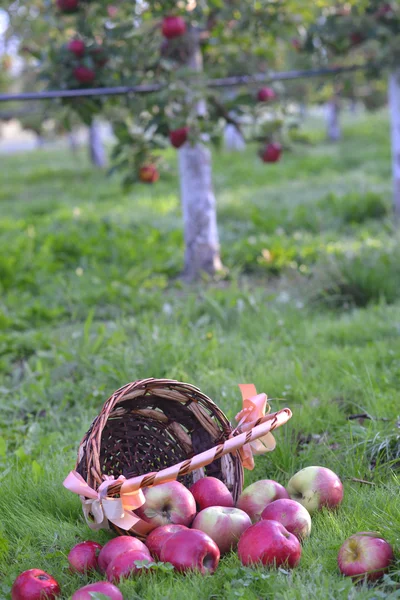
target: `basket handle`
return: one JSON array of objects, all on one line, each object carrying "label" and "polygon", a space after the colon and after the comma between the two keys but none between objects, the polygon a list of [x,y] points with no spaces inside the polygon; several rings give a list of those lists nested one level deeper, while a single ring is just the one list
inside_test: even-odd
[{"label": "basket handle", "polygon": [[292,414],[289,408],[285,408],[277,412],[267,415],[254,422],[247,431],[234,435],[224,442],[191,458],[157,472],[150,473],[143,475],[133,477],[122,482],[116,482],[108,487],[107,496],[115,496],[115,494],[135,494],[140,489],[146,487],[151,487],[159,484],[178,479],[178,477],[186,475],[191,472],[207,465],[220,458],[224,455],[238,450],[245,445],[263,436],[286,423],[291,418]]}]

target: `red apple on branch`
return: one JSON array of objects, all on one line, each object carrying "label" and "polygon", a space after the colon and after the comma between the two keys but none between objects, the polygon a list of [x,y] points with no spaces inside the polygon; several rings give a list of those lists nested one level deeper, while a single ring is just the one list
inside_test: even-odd
[{"label": "red apple on branch", "polygon": [[110,539],[104,546],[100,552],[98,558],[98,567],[101,573],[105,573],[109,564],[118,556],[123,553],[133,550],[139,551],[147,554],[149,559],[152,559],[149,551],[145,544],[138,539],[130,536],[120,536]]},{"label": "red apple on branch", "polygon": [[352,577],[355,580],[361,580],[365,578],[369,581],[375,581],[382,577],[388,570],[394,558],[393,550],[390,544],[383,539],[377,534],[369,532],[363,532],[352,535],[344,542],[339,551],[338,558],[339,569],[343,575]]},{"label": "red apple on branch", "polygon": [[150,164],[146,165],[144,165],[140,168],[139,173],[139,178],[142,183],[154,183],[159,180],[160,175],[157,169],[154,165]]},{"label": "red apple on branch", "polygon": [[267,144],[261,152],[261,158],[263,162],[270,163],[274,163],[279,161],[282,153],[282,147],[280,143],[272,142]]},{"label": "red apple on branch", "polygon": [[275,500],[283,498],[289,498],[289,494],[284,487],[275,481],[271,480],[260,480],[245,488],[245,489],[240,496],[236,507],[246,512],[250,517],[253,523],[260,520],[262,512],[267,505]]},{"label": "red apple on branch", "polygon": [[175,534],[164,543],[161,550],[161,561],[171,563],[178,572],[193,571],[198,571],[202,574],[213,574],[218,565],[220,557],[220,552],[216,543],[207,535],[201,531],[193,529],[189,529],[186,531],[182,531]]},{"label": "red apple on branch", "polygon": [[258,91],[257,96],[257,100],[260,102],[267,102],[272,100],[276,98],[276,94],[274,90],[272,88],[268,87],[263,87]]},{"label": "red apple on branch", "polygon": [[260,563],[277,567],[284,566],[291,568],[295,567],[299,562],[301,555],[301,546],[299,541],[296,536],[287,531],[282,524],[272,520],[263,520],[248,528],[243,534],[239,541],[238,548],[238,552],[239,558],[244,566]]},{"label": "red apple on branch", "polygon": [[136,550],[130,550],[115,557],[113,561],[109,565],[106,572],[107,578],[109,582],[120,582],[121,579],[127,578],[133,575],[138,575],[144,571],[143,569],[136,564],[139,561],[146,561],[151,562],[152,559],[148,557],[148,552],[144,552]]},{"label": "red apple on branch", "polygon": [[323,507],[332,508],[336,507],[342,502],[343,496],[343,486],[338,476],[331,470],[323,467],[315,466],[311,466],[303,469],[296,473],[290,480],[287,486],[287,490],[291,498],[299,502],[312,514]]},{"label": "red apple on branch", "polygon": [[73,72],[74,77],[79,83],[88,85],[93,83],[96,77],[96,73],[91,69],[83,65],[80,65],[75,68]]},{"label": "red apple on branch", "polygon": [[196,504],[193,495],[184,485],[177,481],[173,481],[142,489],[145,497],[145,504],[135,511],[138,516],[147,522],[155,526],[166,525],[170,523],[189,526],[191,523],[196,513]]},{"label": "red apple on branch", "polygon": [[186,142],[188,137],[189,129],[188,127],[183,127],[175,130],[170,131],[169,136],[172,146],[178,149]]},{"label": "red apple on branch", "polygon": [[21,573],[14,581],[11,591],[11,600],[54,600],[61,595],[60,587],[57,581],[47,573],[38,569],[31,569]]},{"label": "red apple on branch", "polygon": [[236,547],[241,536],[252,524],[250,517],[243,511],[237,508],[218,506],[209,506],[198,513],[194,520],[192,525],[193,529],[201,530],[212,538],[217,545],[221,554],[227,553]]},{"label": "red apple on branch", "polygon": [[203,477],[194,483],[189,489],[193,495],[196,502],[197,508],[200,511],[211,506],[233,507],[234,503],[232,495],[226,485],[220,480],[214,477]]},{"label": "red apple on branch", "polygon": [[168,39],[172,39],[184,35],[186,31],[186,24],[184,20],[181,16],[168,16],[163,18],[162,25],[162,35]]},{"label": "red apple on branch", "polygon": [[158,527],[151,531],[147,537],[146,541],[146,545],[151,554],[155,559],[159,560],[162,546],[170,537],[179,531],[186,530],[187,528],[186,526],[178,524],[170,524]]},{"label": "red apple on branch", "polygon": [[74,546],[70,551],[68,555],[68,559],[71,571],[80,573],[84,573],[96,570],[98,565],[98,556],[103,547],[95,541],[85,541]]},{"label": "red apple on branch", "polygon": [[84,56],[85,52],[85,45],[83,41],[78,39],[73,39],[68,43],[67,48],[67,49],[77,57],[80,58]]},{"label": "red apple on branch", "polygon": [[307,509],[298,502],[290,499],[279,499],[267,505],[261,515],[261,520],[274,520],[279,522],[291,533],[301,540],[309,536],[311,532],[311,518]]},{"label": "red apple on branch", "polygon": [[114,585],[108,582],[101,581],[99,582],[92,583],[81,588],[74,592],[71,600],[93,600],[93,594],[97,593],[102,595],[110,600],[124,600],[122,594],[118,588]]},{"label": "red apple on branch", "polygon": [[79,0],[56,0],[56,4],[59,10],[66,13],[72,13],[77,11],[79,6]]}]

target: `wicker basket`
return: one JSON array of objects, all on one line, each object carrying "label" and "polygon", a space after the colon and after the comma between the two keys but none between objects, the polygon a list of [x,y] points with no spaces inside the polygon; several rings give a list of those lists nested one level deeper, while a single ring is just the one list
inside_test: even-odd
[{"label": "wicker basket", "polygon": [[[124,479],[138,483],[132,489],[155,485],[171,478],[171,470],[165,468],[176,466],[173,477],[188,486],[206,475],[216,477],[225,483],[232,493],[235,503],[242,490],[243,482],[243,468],[240,447],[286,422],[291,416],[290,410],[286,409],[257,420],[251,429],[238,427],[234,430],[224,414],[213,401],[194,386],[176,381],[163,379],[146,379],[130,383],[117,390],[105,403],[101,412],[95,419],[80,444],[76,471],[92,490],[98,490],[104,479],[123,477],[120,481],[112,481],[106,490],[106,497],[114,499],[122,497],[121,489]],[[121,529],[113,523],[108,524],[119,534],[145,536],[148,530],[135,526],[129,530]]]}]

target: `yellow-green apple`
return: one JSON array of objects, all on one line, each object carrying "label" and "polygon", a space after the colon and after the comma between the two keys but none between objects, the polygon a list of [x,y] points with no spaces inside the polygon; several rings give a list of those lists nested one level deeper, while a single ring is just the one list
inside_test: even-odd
[{"label": "yellow-green apple", "polygon": [[390,544],[379,536],[381,535],[371,532],[361,532],[351,536],[344,542],[339,551],[338,558],[338,562],[339,568],[342,574],[351,577],[355,580],[360,580],[365,578],[369,581],[374,581],[380,578],[387,572],[394,557],[393,550]]},{"label": "yellow-green apple", "polygon": [[289,498],[289,495],[285,488],[274,480],[259,480],[246,488],[239,497],[236,507],[246,512],[250,517],[253,523],[259,521],[261,517],[261,513],[268,504],[278,499],[285,498]]},{"label": "yellow-green apple", "polygon": [[295,567],[299,562],[301,555],[301,546],[299,541],[296,536],[287,531],[281,523],[271,520],[262,520],[248,528],[243,534],[239,541],[238,548],[238,554],[240,560],[244,566],[259,563],[278,567],[282,565],[291,568]]},{"label": "yellow-green apple", "polygon": [[203,574],[213,574],[218,565],[220,557],[220,552],[218,546],[208,535],[201,531],[193,529],[188,530],[179,532],[170,537],[163,545],[161,551],[161,561],[171,563],[177,571],[181,572],[190,571],[197,571]]},{"label": "yellow-green apple", "polygon": [[187,527],[183,525],[177,524],[168,524],[156,528],[149,533],[146,540],[146,545],[151,554],[157,561],[160,557],[161,548],[167,539],[179,531],[187,529]]},{"label": "yellow-green apple", "polygon": [[98,567],[101,573],[105,573],[109,564],[113,561],[115,557],[125,552],[133,550],[139,551],[147,553],[149,561],[152,558],[149,551],[145,544],[138,539],[130,536],[120,536],[110,539],[104,546],[100,552],[98,558]]},{"label": "yellow-green apple", "polygon": [[135,511],[137,515],[145,521],[157,527],[171,523],[189,526],[193,520],[196,513],[196,505],[195,500],[191,492],[182,484],[176,481],[172,481],[151,487],[144,488],[145,503]]},{"label": "yellow-green apple", "polygon": [[38,569],[31,569],[21,573],[14,581],[11,591],[11,600],[54,600],[61,595],[60,587],[57,581],[47,573]]},{"label": "yellow-green apple", "polygon": [[201,511],[206,508],[212,506],[218,506],[233,507],[234,503],[232,495],[226,485],[219,479],[212,477],[204,477],[195,482],[189,489],[195,499],[198,511]]},{"label": "yellow-green apple", "polygon": [[343,486],[339,478],[334,472],[327,468],[318,466],[311,466],[303,469],[296,473],[290,480],[287,487],[290,497],[300,503],[312,514],[323,507],[334,508],[342,502],[343,496]]},{"label": "yellow-green apple", "polygon": [[148,184],[154,183],[158,180],[160,176],[158,171],[155,165],[149,164],[141,166],[141,167],[139,171],[139,178],[141,182],[146,183],[150,183]]},{"label": "yellow-green apple", "polygon": [[236,547],[240,538],[244,531],[250,527],[252,523],[248,514],[237,508],[218,506],[209,506],[197,514],[192,524],[192,528],[200,530],[209,535],[218,546],[221,554],[227,553]]},{"label": "yellow-green apple", "polygon": [[70,551],[68,555],[68,559],[71,571],[82,573],[93,571],[97,569],[98,565],[98,556],[103,546],[93,541],[84,541],[74,546]]},{"label": "yellow-green apple", "polygon": [[279,499],[267,505],[261,515],[261,520],[274,520],[280,522],[288,531],[296,536],[300,540],[310,536],[311,530],[311,518],[307,509],[298,502],[290,499]]},{"label": "yellow-green apple", "polygon": [[152,563],[152,560],[147,553],[137,550],[130,550],[115,557],[107,568],[106,575],[109,582],[118,582],[133,575],[138,575],[145,571],[137,565],[137,562],[147,561]]},{"label": "yellow-green apple", "polygon": [[77,590],[72,596],[72,600],[93,600],[94,596],[97,593],[101,597],[106,598],[110,600],[123,600],[123,596],[120,590],[116,586],[108,582],[101,581],[89,584]]}]

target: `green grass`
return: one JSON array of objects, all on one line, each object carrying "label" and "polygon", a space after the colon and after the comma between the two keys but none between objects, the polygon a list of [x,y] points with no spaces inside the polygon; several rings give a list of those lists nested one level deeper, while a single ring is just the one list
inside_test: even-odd
[{"label": "green grass", "polygon": [[[319,128],[312,131],[316,145],[296,148],[279,165],[265,166],[256,159],[254,147],[239,155],[215,154],[215,177],[223,261],[230,271],[225,281],[185,287],[178,278],[182,266],[183,244],[174,153],[166,154],[168,168],[158,186],[137,186],[128,194],[121,193],[118,181],[92,171],[83,154],[76,159],[67,154],[44,152],[3,158],[0,179],[0,436],[0,598],[7,598],[15,575],[27,568],[43,568],[58,578],[67,599],[87,578],[69,574],[66,556],[72,544],[85,539],[108,540],[107,532],[93,533],[84,525],[79,499],[62,488],[62,480],[73,466],[79,440],[109,394],[128,381],[148,376],[173,378],[194,383],[217,402],[232,420],[241,404],[236,382],[251,381],[270,396],[273,409],[290,406],[294,418],[276,434],[278,445],[273,453],[257,458],[256,470],[246,473],[246,483],[262,477],[275,478],[284,485],[297,469],[319,463],[336,471],[345,483],[345,501],[337,513],[322,512],[313,519],[313,536],[305,542],[300,566],[294,572],[243,569],[234,555],[223,558],[215,577],[203,578],[158,572],[121,585],[126,599],[176,600],[186,597],[221,600],[227,598],[295,600],[306,598],[348,599],[397,598],[400,581],[399,540],[400,535],[398,393],[400,378],[400,240],[391,219],[389,134],[385,114],[346,124],[344,141],[337,146],[322,144]],[[368,530],[379,531],[394,545],[397,559],[388,578],[373,588],[356,586],[339,575],[336,562],[338,549],[348,534]],[[367,413],[371,419],[349,419],[353,414]],[[369,480],[373,485],[359,484],[353,478]]]}]

